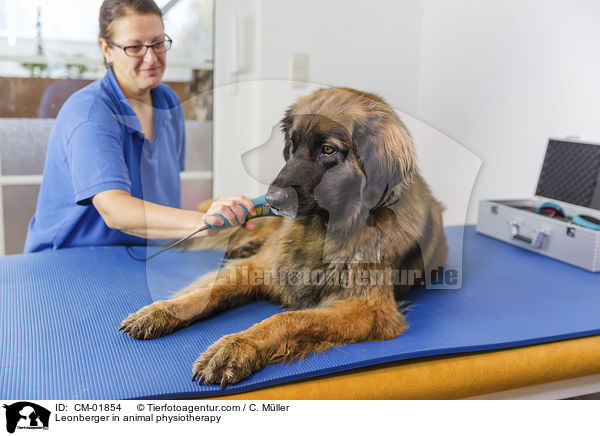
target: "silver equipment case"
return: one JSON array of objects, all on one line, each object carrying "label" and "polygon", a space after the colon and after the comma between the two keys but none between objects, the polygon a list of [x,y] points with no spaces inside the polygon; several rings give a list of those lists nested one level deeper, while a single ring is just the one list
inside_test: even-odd
[{"label": "silver equipment case", "polygon": [[[600,223],[600,145],[550,138],[538,182],[535,199],[507,200],[484,200],[479,203],[478,219],[476,228],[478,232],[593,272],[600,272],[600,231],[574,223],[573,219],[579,215],[590,217]],[[546,216],[537,212],[538,208],[548,202],[555,204],[565,212],[566,217]]]}]

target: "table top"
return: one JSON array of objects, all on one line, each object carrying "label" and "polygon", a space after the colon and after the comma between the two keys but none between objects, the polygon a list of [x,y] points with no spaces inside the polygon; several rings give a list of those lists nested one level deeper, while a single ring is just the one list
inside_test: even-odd
[{"label": "table top", "polygon": [[417,289],[409,296],[407,317],[410,327],[403,335],[388,341],[344,345],[297,362],[270,365],[246,380],[221,390],[215,385],[198,385],[190,382],[193,361],[212,343],[223,335],[243,330],[283,309],[266,302],[258,302],[229,310],[166,337],[150,341],[137,341],[118,333],[119,322],[130,313],[181,288],[201,274],[220,266],[222,252],[189,252],[169,251],[144,264],[130,260],[123,247],[78,248],[0,258],[0,396],[6,399],[105,399],[199,397],[241,392],[290,381],[357,368],[409,359],[505,348],[600,334],[600,275],[577,268],[475,233],[474,227],[446,227],[450,250],[449,269],[457,270],[459,286],[450,285],[441,289]]}]

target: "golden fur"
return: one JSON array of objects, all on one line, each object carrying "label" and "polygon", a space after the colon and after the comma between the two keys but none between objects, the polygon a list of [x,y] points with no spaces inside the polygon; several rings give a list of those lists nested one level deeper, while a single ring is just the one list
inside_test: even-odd
[{"label": "golden fur", "polygon": [[[411,287],[429,282],[446,262],[447,251],[441,216],[442,208],[418,173],[411,135],[393,110],[380,97],[346,88],[322,89],[302,98],[286,112],[282,125],[286,140],[284,151],[286,165],[270,186],[267,199],[272,206],[291,219],[280,217],[257,219],[255,231],[221,231],[216,238],[202,238],[195,241],[196,248],[212,248],[228,238],[227,256],[229,260],[221,270],[205,275],[169,300],[156,302],[131,315],[123,321],[121,329],[136,339],[150,339],[163,336],[222,310],[259,299],[267,299],[290,310],[273,316],[242,332],[225,336],[209,347],[193,365],[193,377],[201,382],[226,384],[238,382],[270,363],[295,359],[345,343],[391,339],[408,327],[398,303]],[[410,271],[418,281],[390,282],[382,279],[382,270]],[[311,280],[298,279],[305,271]]]}]

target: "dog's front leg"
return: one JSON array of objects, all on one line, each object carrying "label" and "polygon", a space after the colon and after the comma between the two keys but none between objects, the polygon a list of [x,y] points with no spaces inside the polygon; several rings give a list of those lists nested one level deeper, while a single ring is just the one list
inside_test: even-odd
[{"label": "dog's front leg", "polygon": [[217,272],[209,273],[175,295],[172,299],[157,301],[128,316],[121,324],[119,329],[133,338],[138,339],[152,339],[164,336],[217,312],[255,300],[260,294],[262,284],[256,284],[247,280],[247,273],[257,266],[249,259],[231,262]]},{"label": "dog's front leg", "polygon": [[407,328],[404,316],[399,312],[391,292],[385,292],[385,296],[375,296],[334,301],[327,305],[314,308],[277,314],[261,322],[242,332],[225,336],[210,346],[196,361],[193,368],[193,382],[197,377],[199,382],[218,383],[223,388],[231,383],[236,383],[269,364],[303,357],[311,353],[322,352],[333,346],[347,343],[390,339],[402,333]]}]

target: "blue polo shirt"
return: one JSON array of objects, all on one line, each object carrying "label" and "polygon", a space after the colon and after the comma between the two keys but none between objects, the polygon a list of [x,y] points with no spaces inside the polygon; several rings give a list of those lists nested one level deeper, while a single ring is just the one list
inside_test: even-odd
[{"label": "blue polo shirt", "polygon": [[151,90],[154,119],[154,137],[151,142],[140,132],[141,124],[119,86],[110,68],[106,75],[73,94],[64,104],[57,116],[55,125],[49,140],[43,175],[36,211],[29,224],[24,252],[33,252],[66,247],[85,246],[145,244],[146,240],[108,228],[90,200],[94,195],[109,189],[121,189],[140,199],[167,206],[181,208],[180,171],[184,171],[185,149],[185,137],[184,116],[180,101],[174,91],[162,84]]}]

